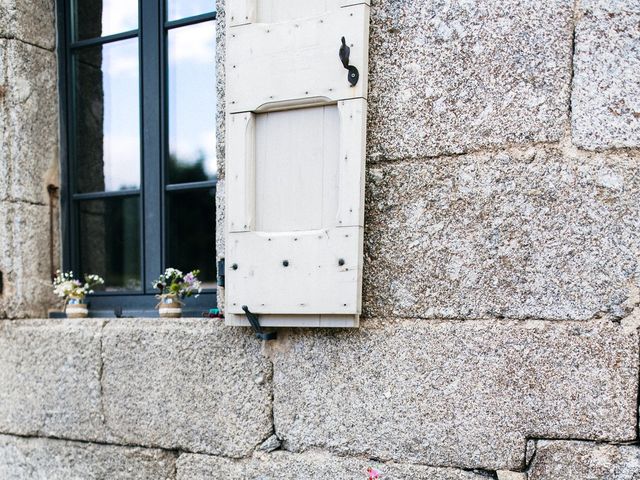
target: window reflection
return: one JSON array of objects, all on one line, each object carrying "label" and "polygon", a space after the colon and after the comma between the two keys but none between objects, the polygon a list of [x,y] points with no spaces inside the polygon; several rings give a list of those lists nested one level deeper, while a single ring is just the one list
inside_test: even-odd
[{"label": "window reflection", "polygon": [[81,193],[101,191],[113,191],[140,188],[140,149],[138,65],[138,43],[136,38],[83,49],[76,53],[74,60],[76,125],[75,146],[75,167],[76,191]]},{"label": "window reflection", "polygon": [[215,11],[215,0],[167,0],[167,18],[171,21]]},{"label": "window reflection", "polygon": [[92,273],[100,275],[105,279],[104,289],[109,291],[128,290],[140,291],[141,285],[140,230],[140,215],[139,196],[86,201],[79,203],[80,268],[82,273]]},{"label": "window reflection", "polygon": [[138,2],[131,0],[75,0],[75,16],[76,38],[80,40],[115,34],[137,29],[138,27]]},{"label": "window reflection", "polygon": [[186,271],[200,269],[204,288],[214,288],[216,277],[215,250],[215,189],[208,190],[196,190],[171,192],[167,194],[167,265]]},{"label": "window reflection", "polygon": [[199,24],[173,29],[168,32],[169,100],[169,135],[168,184],[200,181],[213,179],[216,172],[216,127],[215,123],[216,101],[215,76],[215,22],[204,22]]}]

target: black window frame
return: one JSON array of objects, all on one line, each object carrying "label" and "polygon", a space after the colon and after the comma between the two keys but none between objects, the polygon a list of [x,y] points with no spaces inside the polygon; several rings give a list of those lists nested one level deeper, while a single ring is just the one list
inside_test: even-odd
[{"label": "black window frame", "polygon": [[[217,11],[171,21],[166,20],[166,0],[138,0],[138,29],[97,38],[73,40],[73,0],[58,0],[56,4],[58,33],[58,58],[60,121],[61,207],[62,264],[65,271],[72,270],[79,273],[79,255],[78,212],[75,203],[79,201],[139,195],[140,201],[141,274],[142,292],[98,292],[88,297],[91,317],[153,317],[157,316],[155,295],[159,292],[152,290],[151,282],[167,268],[165,255],[167,234],[165,227],[166,213],[166,193],[178,191],[213,190],[214,201],[210,223],[215,232],[215,196],[217,177],[207,181],[168,185],[165,181],[168,155],[168,70],[167,45],[168,33],[171,29],[216,20]],[[102,45],[131,38],[138,38],[141,169],[141,182],[138,190],[88,193],[74,193],[73,172],[73,143],[74,127],[72,52],[83,47]],[[183,311],[183,316],[196,316],[217,306],[217,288],[203,290],[198,298],[189,298]],[[211,262],[216,263],[215,243],[211,247]],[[211,88],[215,90],[216,78],[211,78]]]}]

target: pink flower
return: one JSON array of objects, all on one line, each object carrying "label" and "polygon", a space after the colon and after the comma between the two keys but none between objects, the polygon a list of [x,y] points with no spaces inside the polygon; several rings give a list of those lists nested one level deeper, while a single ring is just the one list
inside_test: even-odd
[{"label": "pink flower", "polygon": [[381,472],[378,470],[372,467],[368,467],[367,470],[368,476],[369,474],[368,480],[371,480],[380,479]]}]

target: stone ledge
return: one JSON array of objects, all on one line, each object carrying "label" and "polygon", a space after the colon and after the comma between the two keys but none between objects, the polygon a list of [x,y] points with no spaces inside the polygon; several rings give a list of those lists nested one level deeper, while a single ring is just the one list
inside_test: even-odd
[{"label": "stone ledge", "polygon": [[81,479],[87,480],[122,479],[133,480],[175,480],[175,465],[176,457],[174,453],[157,450],[103,445],[37,438],[24,438],[0,435],[0,478],[7,480],[34,480],[38,479],[55,480]]},{"label": "stone ledge", "polygon": [[595,480],[599,479],[616,480],[640,480],[640,446],[636,445],[624,446],[571,441],[538,441],[536,451],[529,472],[529,480]]},{"label": "stone ledge", "polygon": [[489,480],[486,475],[458,469],[425,467],[427,466],[395,464],[381,464],[363,459],[338,457],[323,453],[294,454],[281,451],[277,451],[269,454],[257,454],[250,459],[236,461],[212,456],[185,454],[179,456],[177,463],[177,480],[208,480],[214,478],[222,478],[230,480],[243,480],[251,478],[258,478],[262,480],[281,479],[285,480],[316,479],[362,480],[367,478],[366,469],[371,466],[381,471],[383,480],[413,479],[418,480]]},{"label": "stone ledge", "polygon": [[261,354],[262,344],[246,331],[222,326],[219,320],[191,320],[124,319],[109,322],[104,331],[103,346],[103,398],[106,425],[110,434],[124,443],[159,447],[235,457],[246,456],[258,445],[272,434],[271,416],[272,402],[271,382],[272,372],[271,362]]},{"label": "stone ledge", "polygon": [[363,455],[429,465],[518,471],[524,468],[526,439],[536,437],[584,438],[597,440],[630,441],[636,438],[639,347],[637,327],[624,328],[609,322],[407,322],[399,324],[355,331],[291,331],[274,349],[274,418],[277,432],[287,450],[299,452],[317,447],[347,456]]},{"label": "stone ledge", "polygon": [[23,321],[0,321],[0,415],[0,432],[26,435],[98,440],[104,436],[103,422],[100,404],[100,337],[103,320],[23,320]]}]

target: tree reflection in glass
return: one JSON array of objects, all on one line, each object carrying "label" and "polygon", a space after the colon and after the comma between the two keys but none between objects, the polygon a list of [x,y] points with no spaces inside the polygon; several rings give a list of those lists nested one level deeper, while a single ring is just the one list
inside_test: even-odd
[{"label": "tree reflection in glass", "polygon": [[[169,155],[167,173],[167,184],[173,184],[215,179],[216,169],[216,122],[215,55],[215,22],[204,22],[194,25],[173,29],[168,32],[168,73],[169,93],[168,104],[169,126]],[[198,165],[202,168],[190,169],[186,167]]]}]

